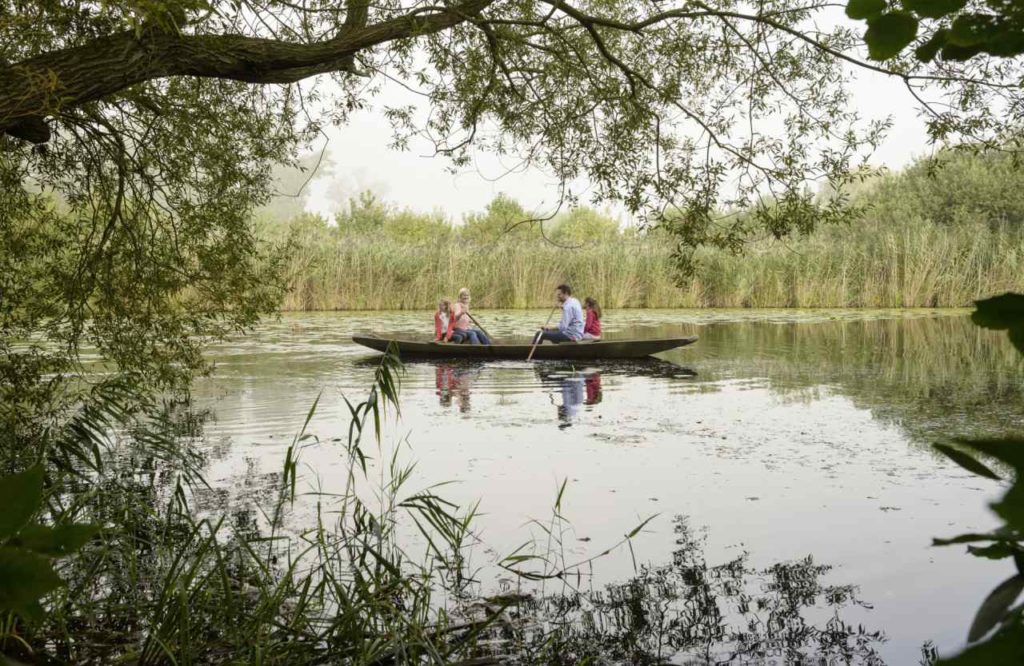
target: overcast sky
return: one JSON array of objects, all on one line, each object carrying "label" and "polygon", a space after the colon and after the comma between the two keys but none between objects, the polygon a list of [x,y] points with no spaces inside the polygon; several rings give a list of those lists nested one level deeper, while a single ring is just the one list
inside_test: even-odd
[{"label": "overcast sky", "polygon": [[[388,102],[394,103],[405,95],[396,89],[386,89],[369,108],[352,116],[347,126],[327,129],[327,162],[310,183],[306,203],[307,209],[329,215],[338,209],[351,196],[368,189],[395,205],[421,211],[441,210],[458,222],[466,212],[481,210],[497,193],[504,192],[521,202],[527,210],[548,211],[558,199],[553,180],[536,170],[506,173],[514,164],[503,164],[491,156],[480,156],[474,168],[453,175],[445,169],[450,165],[445,158],[430,156],[431,146],[424,141],[414,142],[407,151],[391,150],[391,128],[381,109]],[[872,164],[898,169],[913,159],[930,152],[925,131],[914,101],[899,81],[871,72],[859,70],[851,73],[855,104],[862,117],[868,119],[892,118],[893,124],[886,141],[874,155]]]}]

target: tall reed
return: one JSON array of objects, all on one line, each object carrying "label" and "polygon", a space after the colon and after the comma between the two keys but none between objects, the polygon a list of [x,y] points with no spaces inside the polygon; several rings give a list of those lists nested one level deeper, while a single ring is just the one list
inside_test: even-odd
[{"label": "tall reed", "polygon": [[452,295],[460,286],[470,287],[480,308],[540,308],[550,303],[553,286],[566,281],[612,308],[737,307],[959,307],[983,295],[1014,289],[1024,291],[1024,252],[1020,230],[979,225],[938,225],[918,219],[894,227],[874,218],[856,226],[821,229],[812,235],[788,241],[754,241],[741,256],[709,248],[698,251],[698,272],[686,282],[678,285],[672,268],[670,243],[660,235],[635,236],[625,235],[569,250],[537,239],[507,238],[488,244],[456,242],[449,236],[436,241],[412,243],[381,235],[347,235],[328,227],[305,229],[292,235],[294,243],[288,265],[290,291],[283,304],[285,310],[431,309],[441,295]]}]

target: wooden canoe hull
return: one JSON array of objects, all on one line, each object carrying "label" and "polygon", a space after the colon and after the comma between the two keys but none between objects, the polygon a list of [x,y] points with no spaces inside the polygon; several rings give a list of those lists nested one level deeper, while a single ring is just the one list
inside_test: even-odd
[{"label": "wooden canoe hull", "polygon": [[[533,355],[533,359],[584,360],[615,359],[638,359],[691,344],[698,340],[697,335],[688,337],[633,340],[614,340],[578,343],[571,342],[558,344],[546,343],[538,345]],[[391,342],[395,343],[400,357],[422,357],[486,359],[512,359],[527,360],[532,344],[505,344],[483,345],[458,344],[388,339],[369,335],[364,336],[356,335],[351,339],[356,343],[383,353]]]}]

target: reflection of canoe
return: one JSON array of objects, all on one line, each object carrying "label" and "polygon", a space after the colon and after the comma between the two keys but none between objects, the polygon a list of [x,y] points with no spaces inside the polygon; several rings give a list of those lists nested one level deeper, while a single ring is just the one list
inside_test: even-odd
[{"label": "reflection of canoe", "polygon": [[[537,346],[533,359],[611,359],[640,358],[691,344],[697,341],[697,336],[675,338],[622,340],[555,344],[545,343]],[[518,359],[527,360],[532,344],[505,344],[481,345],[457,344],[388,339],[370,335],[364,336],[356,335],[351,339],[358,344],[383,352],[392,342],[396,345],[400,356],[488,359]]]}]

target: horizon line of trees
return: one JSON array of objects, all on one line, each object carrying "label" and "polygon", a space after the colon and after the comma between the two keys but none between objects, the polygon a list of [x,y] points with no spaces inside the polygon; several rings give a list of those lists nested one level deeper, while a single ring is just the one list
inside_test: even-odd
[{"label": "horizon line of trees", "polygon": [[[634,239],[661,232],[661,228],[642,225],[583,204],[550,216],[529,210],[508,194],[499,193],[480,211],[468,213],[458,222],[441,210],[421,211],[392,204],[369,189],[348,198],[347,204],[330,218],[316,212],[295,212],[294,207],[267,207],[258,214],[264,231],[278,237],[282,226],[290,227],[293,233],[303,228],[321,228],[342,236],[380,236],[384,238],[415,244],[454,240],[483,244],[505,240],[516,242],[545,240],[555,244],[577,247],[622,238]],[[850,204],[865,208],[867,215],[880,224],[910,224],[917,220],[944,226],[982,224],[991,228],[1024,228],[1024,170],[1019,169],[1012,155],[945,150],[933,157],[920,158],[898,172],[883,168],[867,176],[850,191]],[[743,215],[731,223],[745,224]]]}]

